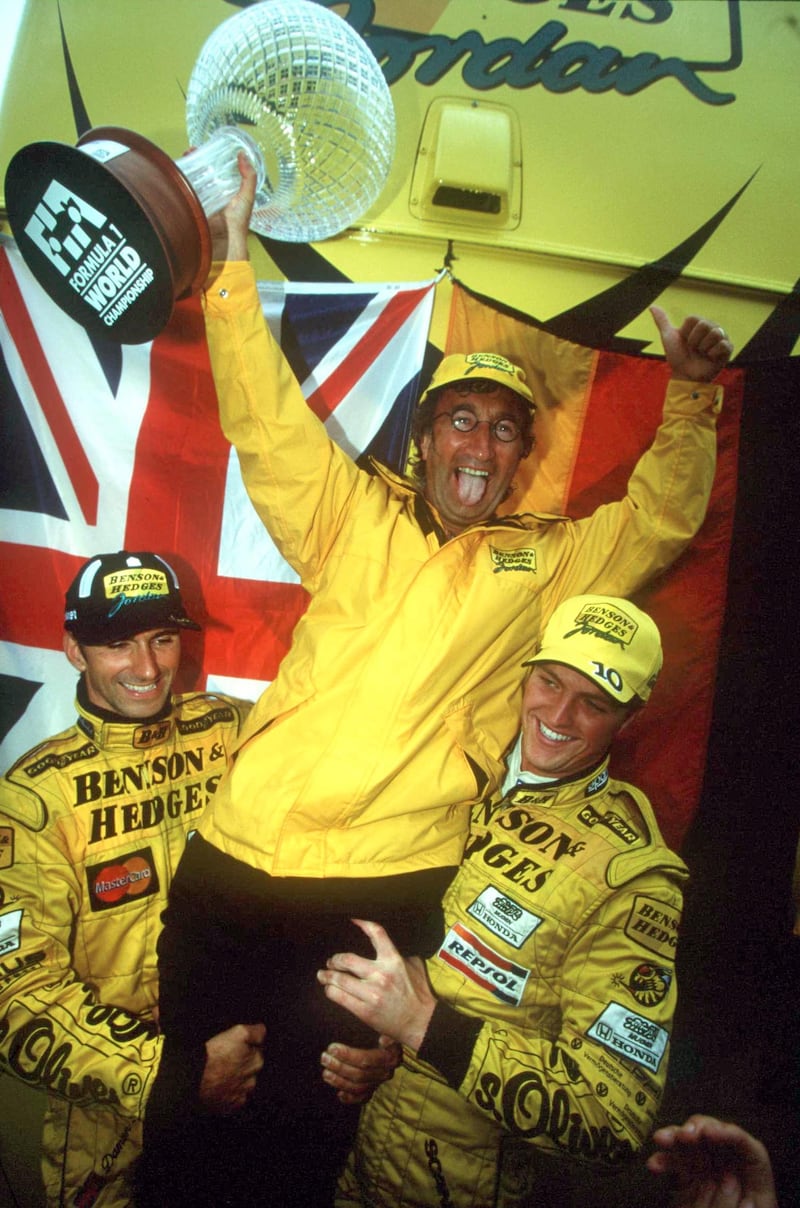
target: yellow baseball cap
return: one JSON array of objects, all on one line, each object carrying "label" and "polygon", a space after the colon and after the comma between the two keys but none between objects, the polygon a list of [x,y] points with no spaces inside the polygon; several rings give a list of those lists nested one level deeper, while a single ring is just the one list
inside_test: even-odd
[{"label": "yellow baseball cap", "polygon": [[648,699],[664,662],[659,631],[652,618],[626,599],[596,595],[581,595],[567,599],[556,608],[545,628],[536,653],[524,662],[523,667],[545,661],[566,665],[586,675],[618,703],[627,703],[637,696],[642,702]]},{"label": "yellow baseball cap", "polygon": [[536,405],[522,369],[500,354],[484,352],[446,355],[439,364],[419,401],[423,402],[432,390],[474,377],[492,380],[508,387],[520,396],[533,411]]}]

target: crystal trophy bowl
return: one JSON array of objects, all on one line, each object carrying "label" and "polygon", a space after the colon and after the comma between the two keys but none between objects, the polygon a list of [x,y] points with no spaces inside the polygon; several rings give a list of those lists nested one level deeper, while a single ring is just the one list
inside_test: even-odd
[{"label": "crystal trophy bowl", "polygon": [[58,305],[91,332],[124,344],[152,340],[168,322],[176,299],[201,289],[212,261],[209,220],[239,189],[238,153],[243,150],[256,168],[258,185],[250,229],[282,241],[313,242],[341,233],[377,201],[389,172],[395,143],[394,111],[389,90],[378,64],[364,41],[340,16],[312,0],[261,0],[224,21],[207,39],[194,66],[186,96],[187,133],[193,149],[176,162],[141,135],[118,127],[94,127],[73,146],[44,142],[24,146],[10,161],[5,182],[9,219],[20,251],[36,278]]}]

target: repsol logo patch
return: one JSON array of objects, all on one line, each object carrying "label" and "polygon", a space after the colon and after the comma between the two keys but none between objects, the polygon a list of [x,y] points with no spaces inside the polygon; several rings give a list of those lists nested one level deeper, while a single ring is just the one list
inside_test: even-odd
[{"label": "repsol logo patch", "polygon": [[108,910],[133,899],[142,899],[159,891],[159,880],[151,849],[149,847],[88,867],[86,873],[92,912]]},{"label": "repsol logo patch", "polygon": [[500,1000],[513,1005],[519,1005],[530,971],[509,960],[493,950],[462,924],[457,923],[448,933],[437,955],[445,963]]},{"label": "repsol logo patch", "polygon": [[513,550],[500,549],[493,546],[488,546],[494,574],[498,574],[510,572],[519,572],[535,574],[537,570],[537,563],[536,550],[532,548]]}]

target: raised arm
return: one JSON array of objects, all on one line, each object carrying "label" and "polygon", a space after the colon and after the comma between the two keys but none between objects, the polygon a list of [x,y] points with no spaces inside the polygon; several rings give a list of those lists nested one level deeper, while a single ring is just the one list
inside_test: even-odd
[{"label": "raised arm", "polygon": [[662,309],[652,308],[672,374],[666,390],[662,420],[650,447],[643,451],[632,471],[624,498],[600,506],[592,515],[574,523],[565,533],[571,546],[559,567],[558,598],[591,591],[629,597],[674,562],[698,531],[704,519],[713,484],[716,464],[716,418],[722,404],[722,387],[712,381],[728,361],[733,347],[720,327],[705,319],[690,317],[675,329]]},{"label": "raised arm", "polygon": [[255,176],[247,160],[240,155],[241,189],[216,219],[215,251],[228,256],[225,264],[216,263],[203,295],[207,337],[223,432],[237,452],[244,485],[264,527],[313,595],[324,560],[334,543],[347,509],[360,499],[358,485],[368,478],[329,436],[324,425],[307,405],[298,381],[265,321],[252,267],[246,263],[248,228],[255,190]]},{"label": "raised arm", "polygon": [[734,347],[721,326],[697,316],[688,316],[679,328],[674,328],[662,307],[652,306],[650,310],[660,334],[666,359],[672,369],[672,378],[702,382],[711,382],[728,362]]}]

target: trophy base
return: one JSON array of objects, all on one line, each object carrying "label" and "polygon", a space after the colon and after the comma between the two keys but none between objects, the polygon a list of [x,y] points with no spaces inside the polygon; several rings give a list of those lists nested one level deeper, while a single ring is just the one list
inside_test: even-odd
[{"label": "trophy base", "polygon": [[9,164],[5,184],[9,220],[22,256],[36,279],[57,305],[92,334],[119,343],[144,343],[154,338],[170,320],[175,300],[201,289],[211,264],[211,237],[205,213],[183,174],[165,153],[141,135],[119,127],[96,127],[84,134],[75,148],[58,143],[33,143],[19,150]]}]

